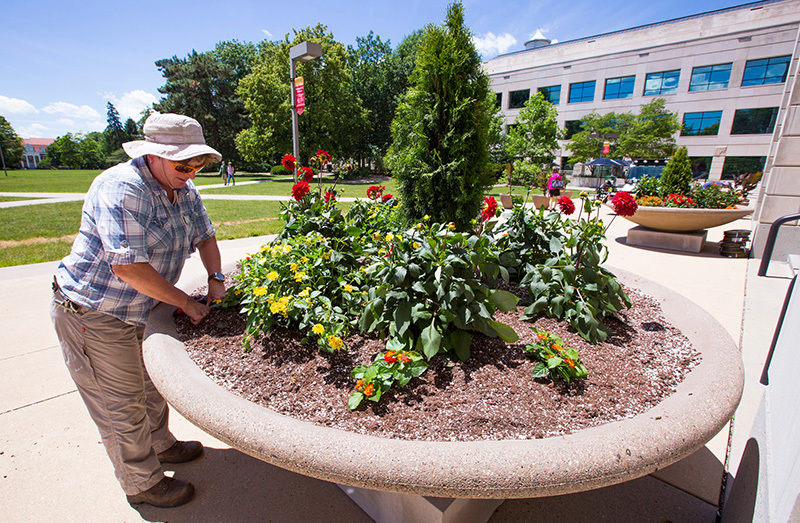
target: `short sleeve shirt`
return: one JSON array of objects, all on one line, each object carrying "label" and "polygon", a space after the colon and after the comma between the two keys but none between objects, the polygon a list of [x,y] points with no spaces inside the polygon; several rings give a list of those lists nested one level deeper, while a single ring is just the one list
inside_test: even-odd
[{"label": "short sleeve shirt", "polygon": [[144,156],[105,170],[92,183],[84,202],[80,229],[70,254],[60,262],[57,272],[57,280],[64,295],[73,302],[116,317],[129,324],[144,326],[156,300],[137,291],[114,274],[111,265],[125,265],[135,263],[148,263],[170,283],[175,284],[178,280],[186,260],[196,249],[197,244],[214,236],[215,232],[197,190],[190,180],[181,188],[175,190],[175,203],[170,202],[164,189],[160,186],[147,167]]}]

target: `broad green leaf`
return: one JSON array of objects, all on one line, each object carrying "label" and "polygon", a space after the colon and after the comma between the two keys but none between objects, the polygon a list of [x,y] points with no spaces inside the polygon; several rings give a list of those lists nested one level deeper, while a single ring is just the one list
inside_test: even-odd
[{"label": "broad green leaf", "polygon": [[355,410],[360,404],[364,397],[363,392],[354,392],[350,397],[348,401],[348,408],[351,410]]},{"label": "broad green leaf", "polygon": [[470,355],[470,348],[472,337],[469,333],[463,330],[456,330],[449,335],[451,345],[456,353],[457,357],[462,361],[466,361]]},{"label": "broad green leaf", "polygon": [[540,362],[535,365],[532,375],[535,378],[542,378],[548,376],[550,370],[542,363]]},{"label": "broad green leaf", "polygon": [[513,343],[519,340],[518,334],[509,326],[503,323],[491,320],[487,323],[492,327],[499,337],[508,343]]},{"label": "broad green leaf", "polygon": [[435,327],[436,320],[434,319],[429,326],[422,331],[421,336],[423,347],[423,351],[427,358],[430,359],[438,353],[440,348],[442,339],[441,335]]},{"label": "broad green leaf", "polygon": [[506,313],[515,309],[519,300],[516,296],[509,292],[504,290],[496,290],[490,294],[488,301],[502,311]]}]

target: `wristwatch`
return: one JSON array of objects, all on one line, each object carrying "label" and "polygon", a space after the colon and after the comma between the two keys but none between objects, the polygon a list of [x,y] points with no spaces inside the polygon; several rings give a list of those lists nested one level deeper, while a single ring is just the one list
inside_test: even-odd
[{"label": "wristwatch", "polygon": [[214,272],[208,276],[208,281],[212,280],[212,279],[220,282],[224,282],[226,278],[224,274],[220,272]]}]

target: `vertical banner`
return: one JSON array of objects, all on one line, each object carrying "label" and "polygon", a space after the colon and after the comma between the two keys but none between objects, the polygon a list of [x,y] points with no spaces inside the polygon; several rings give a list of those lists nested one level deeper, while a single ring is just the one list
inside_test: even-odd
[{"label": "vertical banner", "polygon": [[609,141],[605,141],[603,144],[602,150],[602,154],[609,154],[610,150],[610,143]]},{"label": "vertical banner", "polygon": [[295,108],[298,115],[300,115],[304,112],[305,104],[304,81],[303,77],[297,77],[294,84],[295,98]]}]

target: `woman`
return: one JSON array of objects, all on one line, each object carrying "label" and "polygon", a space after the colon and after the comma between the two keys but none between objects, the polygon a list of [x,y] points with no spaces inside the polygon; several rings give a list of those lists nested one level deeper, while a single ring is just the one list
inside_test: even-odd
[{"label": "woman", "polygon": [[550,198],[550,204],[549,209],[552,210],[557,199],[560,195],[560,191],[564,186],[564,182],[559,172],[559,168],[555,167],[548,181],[547,186],[548,191]]}]

